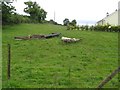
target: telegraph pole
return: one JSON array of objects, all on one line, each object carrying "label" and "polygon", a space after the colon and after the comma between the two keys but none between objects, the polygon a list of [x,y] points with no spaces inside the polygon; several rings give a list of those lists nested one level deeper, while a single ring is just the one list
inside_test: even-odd
[{"label": "telegraph pole", "polygon": [[120,0],[118,3],[118,25],[120,25]]},{"label": "telegraph pole", "polygon": [[54,22],[55,20],[55,10],[54,12]]}]

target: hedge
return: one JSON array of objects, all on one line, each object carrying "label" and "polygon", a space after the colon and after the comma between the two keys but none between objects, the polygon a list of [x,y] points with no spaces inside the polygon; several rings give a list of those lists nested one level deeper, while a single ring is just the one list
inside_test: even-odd
[{"label": "hedge", "polygon": [[[67,26],[67,30],[72,30],[74,29],[81,30],[86,30],[95,31],[99,31],[112,32],[120,32],[120,26],[113,26],[109,25],[99,26],[101,25],[92,26],[84,25],[86,26],[81,25],[83,26],[79,26],[80,27],[78,28],[75,27],[79,27],[77,26],[76,25],[73,29],[73,26],[72,29],[71,28],[70,26]],[[69,27],[69,28],[68,29],[68,27]]]}]

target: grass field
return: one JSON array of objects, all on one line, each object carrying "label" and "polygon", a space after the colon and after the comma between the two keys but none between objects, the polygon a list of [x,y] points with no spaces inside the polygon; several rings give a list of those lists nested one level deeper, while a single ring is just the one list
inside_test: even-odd
[{"label": "grass field", "polygon": [[[3,72],[2,76],[3,82],[3,88],[36,88],[96,88],[101,81],[106,77],[114,70],[118,67],[118,33],[112,32],[102,32],[88,31],[66,30],[66,27],[48,24],[21,24],[19,25],[11,26],[7,26],[3,28],[2,35],[2,58]],[[47,34],[52,33],[55,32],[60,32],[61,36],[59,37],[48,39],[32,40],[16,41],[14,40],[14,36],[25,36],[31,34]],[[7,44],[10,43],[11,45],[11,55],[12,53],[11,62],[11,79],[7,81],[7,54],[8,50],[7,49]],[[78,38],[82,38],[82,41],[76,43],[66,44],[61,41],[62,36],[73,37]],[[118,87],[118,76],[115,76],[111,81],[104,86],[105,87],[113,88]]]}]

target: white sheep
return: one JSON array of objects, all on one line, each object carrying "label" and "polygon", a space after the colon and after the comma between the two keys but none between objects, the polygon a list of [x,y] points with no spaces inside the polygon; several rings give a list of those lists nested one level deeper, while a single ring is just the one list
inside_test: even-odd
[{"label": "white sheep", "polygon": [[63,37],[60,39],[65,42],[75,42],[81,40],[79,39],[73,38]]}]

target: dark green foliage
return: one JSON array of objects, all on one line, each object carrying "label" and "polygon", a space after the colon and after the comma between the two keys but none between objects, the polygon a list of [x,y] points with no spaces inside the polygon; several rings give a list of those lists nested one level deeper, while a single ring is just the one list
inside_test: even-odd
[{"label": "dark green foliage", "polygon": [[48,22],[47,20],[48,23],[56,25],[61,25],[63,24],[59,24],[52,19],[51,18]]},{"label": "dark green foliage", "polygon": [[26,16],[15,14],[11,17],[11,19],[12,17],[11,22],[15,24],[24,23],[31,23],[31,21],[29,17],[30,16]]},{"label": "dark green foliage", "polygon": [[112,31],[116,32],[120,32],[120,26],[112,26]]},{"label": "dark green foliage", "polygon": [[20,18],[22,19],[22,23],[31,23],[33,21],[31,21],[29,16],[24,16],[26,15],[22,16],[24,15],[20,15],[21,17]]},{"label": "dark green foliage", "polygon": [[20,15],[16,13],[15,12],[15,7],[13,7],[10,3],[6,2],[2,2],[2,24],[4,25],[8,24],[6,25],[10,24],[9,25],[13,24],[26,23],[30,23],[31,21],[29,17],[30,16],[26,16]]},{"label": "dark green foliage", "polygon": [[52,19],[51,18],[48,22],[47,20],[42,21],[42,24],[50,24],[63,26],[63,25],[56,22]]},{"label": "dark green foliage", "polygon": [[63,20],[63,25],[67,26],[70,22],[68,18],[65,18],[65,20]]},{"label": "dark green foliage", "polygon": [[72,22],[68,22],[70,23],[67,25],[67,30],[71,30],[75,29],[75,27]]},{"label": "dark green foliage", "polygon": [[[27,5],[29,6],[25,8],[24,11],[29,14],[30,14],[30,16],[20,15],[14,12],[16,11],[15,7],[13,7],[10,3],[6,2],[2,2],[1,4],[2,8],[2,24],[4,25],[8,24],[6,25],[10,24],[9,25],[13,24],[26,23],[44,23],[46,16],[47,12],[43,9],[41,8],[40,7],[36,2],[34,2],[28,1],[30,2],[25,2],[26,6]],[[1,7],[0,9],[1,11]]]},{"label": "dark green foliage", "polygon": [[82,25],[81,27],[80,25],[80,29],[83,30],[86,28]]},{"label": "dark green foliage", "polygon": [[89,26],[87,25],[85,25],[85,30],[88,30],[89,28]]},{"label": "dark green foliage", "polygon": [[77,22],[75,19],[73,20],[72,20],[71,24],[74,26],[76,26]]},{"label": "dark green foliage", "polygon": [[92,25],[93,26],[89,27],[89,30],[92,30],[90,31],[94,30],[94,26]]},{"label": "dark green foliage", "polygon": [[10,3],[6,2],[2,2],[2,21],[3,25],[6,24],[10,24],[13,18],[12,17],[15,13],[15,9]]},{"label": "dark green foliage", "polygon": [[63,21],[65,26],[67,26],[67,30],[72,30],[76,29],[79,30],[79,26],[75,25],[77,24],[77,21],[75,19],[70,22],[69,19],[68,20],[67,18]]},{"label": "dark green foliage", "polygon": [[25,6],[26,4],[27,6],[24,10],[24,12],[28,13],[29,15],[30,13],[30,19],[33,20],[31,21],[36,23],[39,22],[40,23],[45,20],[47,13],[46,11],[39,6],[36,2],[28,1],[29,2],[24,2]]},{"label": "dark green foliage", "polygon": [[112,32],[120,32],[120,26],[113,26],[109,25],[99,26],[101,25],[92,26],[84,25],[86,26],[81,25],[83,26],[80,26],[80,30],[86,30],[95,31],[99,31]]}]

